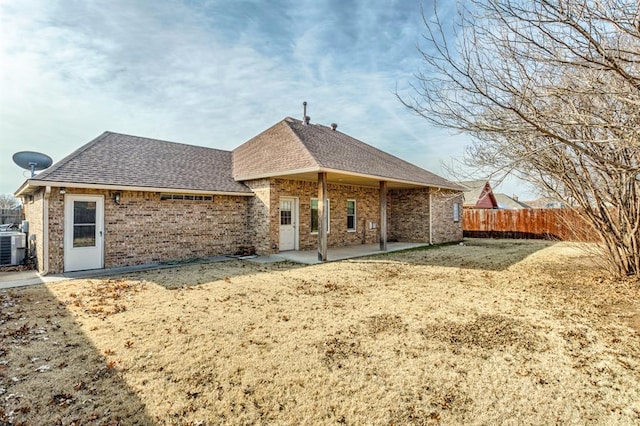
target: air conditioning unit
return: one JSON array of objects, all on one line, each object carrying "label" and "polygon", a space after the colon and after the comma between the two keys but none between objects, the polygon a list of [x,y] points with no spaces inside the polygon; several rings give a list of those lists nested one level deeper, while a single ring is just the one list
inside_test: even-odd
[{"label": "air conditioning unit", "polygon": [[15,231],[11,231],[7,232],[0,232],[0,266],[17,265],[21,264],[23,261],[25,256],[26,238],[26,234]]}]

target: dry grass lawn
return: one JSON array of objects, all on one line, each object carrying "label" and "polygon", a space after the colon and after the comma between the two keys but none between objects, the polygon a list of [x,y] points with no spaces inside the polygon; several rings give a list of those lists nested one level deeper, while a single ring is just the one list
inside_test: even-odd
[{"label": "dry grass lawn", "polygon": [[593,258],[568,243],[496,240],[468,240],[464,246],[456,245],[306,267],[290,264],[258,265],[241,261],[192,265],[134,274],[119,278],[78,280],[0,292],[0,425],[13,424],[356,424],[640,424],[640,285],[636,282],[610,281],[600,277]]}]

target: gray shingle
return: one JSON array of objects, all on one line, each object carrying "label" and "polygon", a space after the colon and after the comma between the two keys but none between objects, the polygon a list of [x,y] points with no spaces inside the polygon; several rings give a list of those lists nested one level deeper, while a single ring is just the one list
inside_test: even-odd
[{"label": "gray shingle", "polygon": [[109,132],[106,132],[36,176],[35,180],[133,187],[162,188],[180,190],[196,190],[216,192],[227,192],[250,193],[251,191],[243,184],[234,180],[231,175],[232,165],[232,152],[164,141]]},{"label": "gray shingle", "polygon": [[499,207],[502,209],[531,209],[532,207],[503,193],[494,193],[494,197],[495,197]]},{"label": "gray shingle", "polygon": [[38,175],[34,180],[41,181],[151,188],[221,192],[251,193],[250,189],[235,179],[267,175],[272,176],[304,170],[328,169],[431,186],[455,189],[460,189],[457,185],[439,176],[328,127],[315,124],[303,125],[302,121],[288,117],[237,148],[232,152],[109,132],[104,133]]},{"label": "gray shingle", "polygon": [[234,178],[291,172],[305,168],[330,169],[433,186],[455,189],[461,189],[455,184],[439,176],[392,155],[371,146],[339,131],[317,124],[304,125],[301,121],[288,117],[234,150]]},{"label": "gray shingle", "polygon": [[271,175],[275,173],[282,173],[293,170],[318,167],[318,164],[288,125],[285,119],[246,142],[233,151],[233,177],[238,178],[252,176]]}]

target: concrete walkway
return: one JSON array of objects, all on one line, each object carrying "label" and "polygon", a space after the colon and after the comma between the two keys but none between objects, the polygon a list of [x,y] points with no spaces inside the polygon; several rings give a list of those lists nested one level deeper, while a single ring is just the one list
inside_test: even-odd
[{"label": "concrete walkway", "polygon": [[0,289],[5,289],[40,284],[48,282],[62,281],[68,279],[60,276],[43,276],[35,271],[29,270],[31,271],[9,272],[0,272]]},{"label": "concrete walkway", "polygon": [[[223,256],[219,256],[187,262],[171,262],[103,269],[99,269],[84,271],[70,272],[62,274],[41,275],[35,271],[7,272],[0,272],[0,290],[4,289],[76,279],[115,276],[148,270],[161,269],[200,263],[211,263],[239,259],[259,263],[272,263],[286,261],[310,265],[322,263],[318,259],[316,250],[308,251],[288,251],[268,256],[248,256],[243,258]],[[404,250],[426,246],[429,244],[417,243],[404,243],[394,242],[389,244],[386,252],[379,250],[379,244],[371,244],[332,248],[328,249],[328,261],[336,261]]]},{"label": "concrete walkway", "polygon": [[76,279],[105,277],[114,276],[143,271],[168,268],[187,265],[203,263],[210,263],[233,260],[229,257],[225,256],[216,256],[192,261],[155,263],[141,265],[81,271],[70,272],[59,274],[41,275],[35,271],[7,272],[0,272],[0,290],[3,289],[11,288]]}]

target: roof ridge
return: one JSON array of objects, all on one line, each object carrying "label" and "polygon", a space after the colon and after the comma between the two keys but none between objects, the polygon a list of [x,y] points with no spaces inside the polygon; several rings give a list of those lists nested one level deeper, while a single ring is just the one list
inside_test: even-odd
[{"label": "roof ridge", "polygon": [[250,193],[249,187],[232,179],[232,152],[194,145],[187,145],[154,139],[121,134],[107,131],[76,150],[57,163],[47,171],[30,180],[36,186],[42,186],[48,182],[99,185],[108,185],[113,187],[164,188],[234,193]]},{"label": "roof ridge", "polygon": [[[372,154],[381,161],[387,161],[390,157],[402,163],[403,166],[410,166],[421,170],[422,171],[434,176],[439,176],[434,173],[419,166],[413,163],[388,152],[376,147],[350,135],[320,124],[312,124],[333,137],[334,133],[339,133],[344,138],[343,141],[348,143],[352,146],[358,148],[366,148],[369,153]],[[317,160],[316,161],[320,166],[325,167],[326,165]],[[455,183],[443,178],[446,181],[455,185]],[[301,122],[300,120],[293,120]],[[312,156],[314,155],[310,152]]]},{"label": "roof ridge", "polygon": [[[286,126],[289,130],[295,137],[298,144],[300,144],[304,151],[313,161],[318,167],[322,167],[322,165],[318,159],[309,149],[304,142],[303,139],[290,124],[290,123],[294,122],[299,123],[303,125],[302,121],[288,116],[280,122],[282,123],[286,123]],[[311,125],[310,123],[306,125]]]},{"label": "roof ridge", "polygon": [[113,132],[105,131],[103,133],[92,140],[86,144],[82,146],[77,149],[53,164],[50,168],[47,169],[35,176],[35,178],[41,179],[46,177],[76,158],[81,154],[85,152],[97,144],[104,139],[110,134],[113,134]]},{"label": "roof ridge", "polygon": [[107,131],[103,132],[113,135],[122,136],[133,138],[137,138],[152,141],[170,144],[186,146],[212,150],[231,153],[231,150],[226,150],[199,145],[191,144],[180,142],[171,141],[163,139],[152,138],[143,136],[134,135],[123,133]]}]

